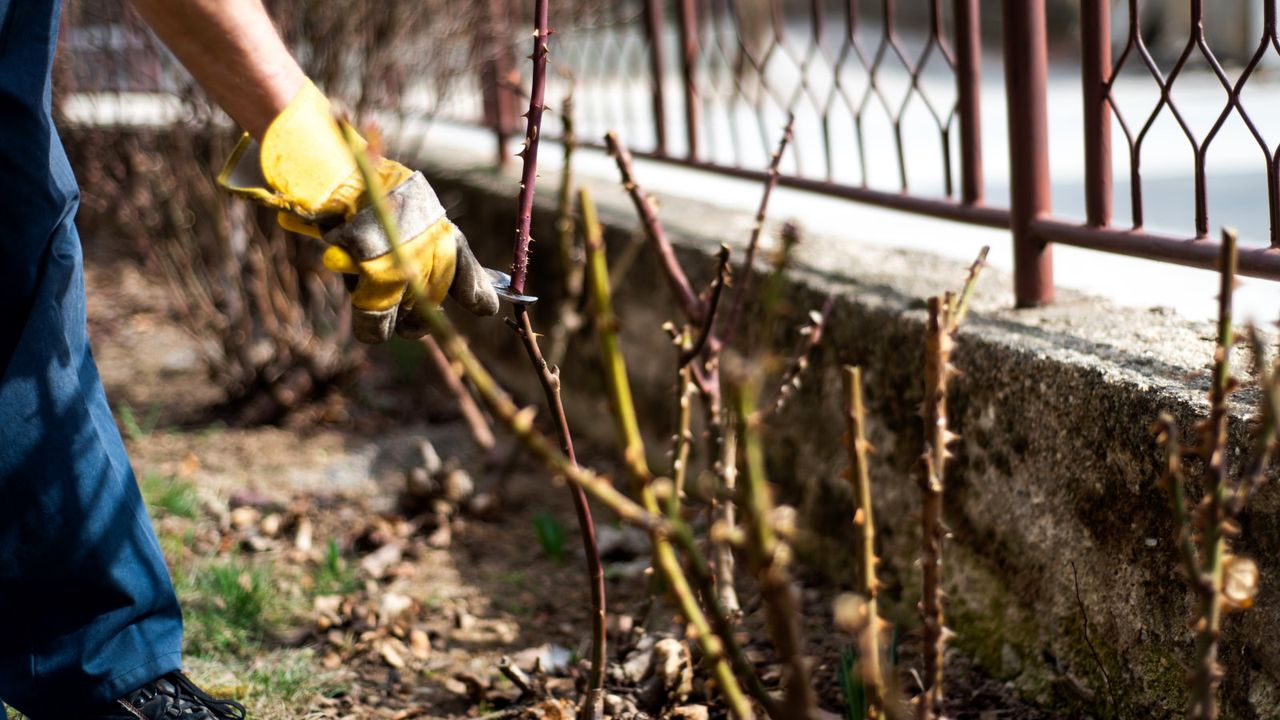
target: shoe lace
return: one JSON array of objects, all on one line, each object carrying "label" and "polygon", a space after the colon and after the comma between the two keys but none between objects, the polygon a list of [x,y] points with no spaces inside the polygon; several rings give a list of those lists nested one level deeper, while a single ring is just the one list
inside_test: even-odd
[{"label": "shoe lace", "polygon": [[247,713],[246,708],[240,703],[230,700],[214,698],[199,687],[180,671],[175,671],[166,676],[176,689],[179,698],[194,700],[208,709],[220,720],[245,720]]}]

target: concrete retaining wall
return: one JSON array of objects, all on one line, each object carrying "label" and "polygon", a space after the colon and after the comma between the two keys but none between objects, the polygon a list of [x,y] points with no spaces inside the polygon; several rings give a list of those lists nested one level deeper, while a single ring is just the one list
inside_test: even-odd
[{"label": "concrete retaining wall", "polygon": [[[1106,717],[1110,693],[1085,640],[1081,602],[1087,610],[1090,636],[1127,718],[1181,716],[1184,665],[1191,652],[1189,596],[1180,578],[1166,496],[1156,485],[1160,457],[1149,427],[1162,409],[1175,413],[1190,437],[1190,424],[1204,412],[1213,328],[1184,321],[1167,312],[1123,309],[1068,293],[1052,308],[1013,311],[1008,277],[989,271],[984,276],[954,357],[963,374],[955,382],[950,416],[961,437],[946,488],[947,521],[955,536],[946,548],[949,619],[959,647],[1031,700]],[[843,586],[851,576],[850,495],[838,472],[844,467],[838,367],[847,363],[864,366],[870,406],[877,516],[891,618],[913,624],[918,593],[916,463],[921,450],[920,405],[924,297],[960,286],[964,265],[923,254],[862,247],[808,227],[787,290],[795,323],[829,293],[838,297],[827,333],[799,396],[771,424],[768,436],[771,477],[805,518],[805,556]],[[1264,575],[1257,608],[1227,619],[1223,645],[1225,716],[1275,718],[1280,711],[1280,645],[1274,640],[1280,619],[1280,490],[1268,489],[1248,513],[1238,551],[1257,559]],[[660,324],[679,317],[649,252],[641,252],[617,297],[630,369],[654,446],[665,450],[673,417],[674,357]],[[485,262],[498,267],[508,265],[515,180],[509,176],[426,163],[429,175]],[[740,250],[748,235],[750,217],[664,196],[661,215],[685,265],[699,282],[708,276],[721,241]],[[579,437],[613,442],[593,343],[584,335],[562,369],[567,402]],[[500,373],[531,399],[538,396],[512,334],[472,324],[472,336]],[[613,258],[640,235],[630,204],[615,186],[591,182],[597,192]],[[531,291],[542,296],[536,324],[545,329],[553,311],[555,260],[549,244],[535,244]],[[542,177],[534,238],[551,239],[555,175]],[[1244,421],[1233,421],[1233,464],[1248,437]],[[1239,394],[1238,416],[1248,415],[1249,394]],[[795,336],[767,339],[792,349]]]}]

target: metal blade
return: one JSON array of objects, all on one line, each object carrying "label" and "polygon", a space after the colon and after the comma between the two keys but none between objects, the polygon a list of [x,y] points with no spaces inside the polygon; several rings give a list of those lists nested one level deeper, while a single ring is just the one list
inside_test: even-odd
[{"label": "metal blade", "polygon": [[531,305],[537,302],[538,297],[516,293],[511,290],[511,277],[505,272],[489,268],[484,268],[498,297],[514,304]]}]

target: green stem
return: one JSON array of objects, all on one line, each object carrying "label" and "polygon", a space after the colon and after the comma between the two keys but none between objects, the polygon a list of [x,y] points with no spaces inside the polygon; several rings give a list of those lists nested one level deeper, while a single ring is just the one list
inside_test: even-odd
[{"label": "green stem", "polygon": [[845,411],[847,432],[846,441],[850,465],[847,476],[852,488],[855,505],[854,524],[856,532],[856,556],[859,568],[858,585],[866,603],[866,624],[861,633],[861,672],[868,696],[869,717],[878,717],[884,712],[885,690],[879,641],[881,623],[878,612],[876,567],[879,561],[874,550],[875,529],[868,457],[870,446],[865,437],[865,414],[861,368],[846,366],[844,370],[846,397]]},{"label": "green stem", "polygon": [[[623,355],[617,335],[618,325],[612,307],[607,265],[604,253],[603,235],[589,190],[584,187],[578,191],[583,220],[587,266],[586,276],[589,305],[593,314],[615,422],[624,447],[624,459],[646,510],[655,516],[661,512],[654,478],[645,459],[645,447],[640,431]],[[714,632],[695,596],[667,534],[651,533],[655,564],[665,579],[680,608],[682,614],[692,627],[705,655],[712,661],[717,684],[732,714],[741,720],[746,720],[754,715],[726,658],[721,640]]]},{"label": "green stem", "polygon": [[789,565],[791,548],[779,541],[774,530],[774,506],[766,475],[758,409],[759,388],[758,373],[746,372],[733,373],[729,387],[735,400],[744,459],[744,481],[741,487],[748,554],[756,574],[772,640],[784,667],[784,717],[793,720],[805,720],[816,716],[816,698],[810,684],[798,620],[800,613],[797,607]]}]

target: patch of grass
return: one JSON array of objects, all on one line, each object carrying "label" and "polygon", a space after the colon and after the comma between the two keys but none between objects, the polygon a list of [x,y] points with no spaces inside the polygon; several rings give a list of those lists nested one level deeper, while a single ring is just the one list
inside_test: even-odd
[{"label": "patch of grass", "polygon": [[179,579],[178,587],[184,610],[186,645],[189,653],[208,657],[253,656],[266,638],[274,616],[269,616],[269,611],[279,609],[268,569],[247,564],[236,559],[188,569]]},{"label": "patch of grass", "polygon": [[172,475],[167,476],[154,472],[148,472],[141,478],[140,487],[144,498],[148,507],[162,510],[168,514],[189,519],[195,519],[199,509],[199,498],[195,487],[192,483]]},{"label": "patch of grass", "polygon": [[556,516],[544,510],[533,517],[533,523],[536,536],[543,554],[550,559],[556,562],[563,562],[565,558],[565,552],[567,533],[563,524]]},{"label": "patch of grass", "polygon": [[252,658],[232,658],[221,660],[196,659],[188,661],[188,673],[215,696],[232,698],[246,705],[250,712],[250,717],[297,717],[299,706],[317,695],[335,697],[347,691],[346,685],[336,680],[333,673],[318,671],[315,655],[311,649],[283,649],[261,654]]},{"label": "patch of grass", "polygon": [[314,593],[319,595],[330,594],[346,594],[355,590],[360,585],[355,571],[342,556],[337,539],[331,538],[326,547],[325,557],[314,577]]},{"label": "patch of grass", "polygon": [[117,410],[116,414],[127,438],[133,441],[139,440],[148,436],[155,430],[159,418],[160,408],[159,404],[154,404],[148,409],[147,414],[140,422],[136,417],[131,406],[126,402],[117,403]]},{"label": "patch of grass", "polygon": [[839,675],[839,683],[842,695],[845,702],[845,714],[846,720],[862,720],[867,716],[868,702],[865,685],[858,668],[858,653],[852,646],[846,646],[841,649]]}]

